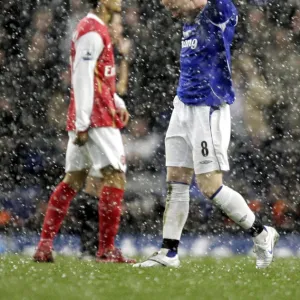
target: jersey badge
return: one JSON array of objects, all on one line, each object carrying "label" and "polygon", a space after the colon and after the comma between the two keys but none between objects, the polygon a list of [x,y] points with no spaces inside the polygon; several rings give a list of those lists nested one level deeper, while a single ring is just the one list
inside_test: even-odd
[{"label": "jersey badge", "polygon": [[85,60],[92,60],[93,59],[92,52],[89,50],[84,50],[83,52],[82,59]]}]

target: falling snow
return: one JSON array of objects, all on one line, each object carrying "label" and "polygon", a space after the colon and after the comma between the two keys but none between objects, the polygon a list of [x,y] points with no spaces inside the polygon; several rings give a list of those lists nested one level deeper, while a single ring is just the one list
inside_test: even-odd
[{"label": "falling snow", "polygon": [[[37,242],[50,194],[64,176],[65,155],[68,137],[65,127],[70,92],[69,51],[72,33],[77,23],[87,12],[86,6],[79,0],[34,0],[30,1],[10,0],[1,0],[0,33],[0,255],[7,252],[31,254]],[[229,150],[231,170],[225,177],[225,183],[241,193],[253,211],[267,224],[275,226],[283,237],[278,254],[284,258],[300,254],[300,180],[300,0],[237,0],[239,20],[233,45],[232,64],[236,100],[231,109],[232,121],[231,145]],[[130,255],[149,255],[160,245],[166,190],[166,178],[164,139],[171,115],[179,74],[179,55],[181,44],[181,22],[171,17],[158,0],[124,0],[121,16],[113,17],[110,31],[114,41],[117,67],[117,90],[126,103],[131,119],[127,128],[122,131],[126,151],[127,173],[127,186],[123,204],[123,214],[117,243]],[[182,254],[200,257],[211,254],[220,258],[228,257],[234,254],[249,254],[253,246],[236,225],[202,195],[193,180],[190,190],[191,197],[189,218],[184,229],[182,243]],[[72,203],[56,243],[58,252],[65,255],[92,257],[97,249],[98,241],[97,199],[81,191]],[[138,272],[148,281],[159,282],[159,277]],[[221,268],[224,274],[238,267],[226,265]],[[128,74],[120,71],[123,61],[128,67]],[[17,272],[22,266],[12,265],[9,272]],[[69,274],[62,271],[60,275],[62,280],[68,280]],[[87,280],[95,280],[98,274],[90,273]],[[211,272],[209,276],[217,280],[218,275]],[[236,278],[238,285],[246,283]],[[185,288],[188,294],[191,283]]]}]

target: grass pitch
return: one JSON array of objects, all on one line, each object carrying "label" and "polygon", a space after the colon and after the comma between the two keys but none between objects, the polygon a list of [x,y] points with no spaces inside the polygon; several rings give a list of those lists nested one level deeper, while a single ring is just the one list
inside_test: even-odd
[{"label": "grass pitch", "polygon": [[256,271],[253,258],[239,257],[220,259],[207,258],[197,259],[186,259],[182,261],[182,266],[177,269],[160,268],[152,269],[133,268],[129,265],[117,264],[103,264],[81,261],[75,258],[57,257],[55,264],[40,264],[34,263],[27,257],[14,255],[0,256],[0,299],[62,299],[66,300],[73,299],[123,299],[155,300],[164,299],[275,299],[300,299],[300,259],[277,259],[269,269]]}]

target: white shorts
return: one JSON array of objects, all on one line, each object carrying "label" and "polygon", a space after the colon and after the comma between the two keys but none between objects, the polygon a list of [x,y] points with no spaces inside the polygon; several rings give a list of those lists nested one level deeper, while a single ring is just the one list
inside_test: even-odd
[{"label": "white shorts", "polygon": [[208,106],[189,106],[180,101],[178,97],[174,98],[174,108],[166,135],[165,143],[166,149],[166,166],[193,168],[196,174],[203,174],[218,170],[225,171],[229,170],[228,156],[227,152],[230,140],[231,130],[230,106],[226,104],[215,109]]},{"label": "white shorts", "polygon": [[114,169],[126,172],[125,153],[123,143],[120,131],[119,129],[110,127],[102,127],[100,128],[93,128],[88,131],[89,138],[86,144],[82,147],[72,144],[77,134],[73,131],[68,132],[69,138],[66,155],[66,164],[65,171],[67,172],[78,171],[86,169],[90,169],[89,176],[102,177],[100,170],[105,167],[111,165]]}]

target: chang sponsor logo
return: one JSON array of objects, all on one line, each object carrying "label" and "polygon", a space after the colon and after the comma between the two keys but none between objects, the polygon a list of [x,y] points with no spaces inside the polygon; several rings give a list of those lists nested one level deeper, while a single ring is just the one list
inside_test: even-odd
[{"label": "chang sponsor logo", "polygon": [[188,39],[190,40],[186,40],[182,41],[182,48],[189,48],[193,49],[193,50],[197,48],[198,42],[198,40],[196,39]]}]

